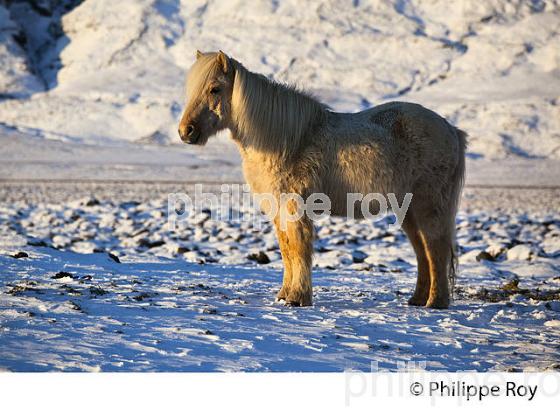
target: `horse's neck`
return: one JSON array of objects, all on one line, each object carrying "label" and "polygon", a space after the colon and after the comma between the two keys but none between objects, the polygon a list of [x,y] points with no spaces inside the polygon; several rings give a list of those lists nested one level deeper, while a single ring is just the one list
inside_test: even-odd
[{"label": "horse's neck", "polygon": [[[243,163],[250,161],[255,162],[256,157],[262,162],[262,166],[268,168],[270,162],[277,164],[285,164],[289,163],[294,154],[284,148],[284,144],[268,144],[264,147],[255,142],[261,140],[258,138],[251,138],[251,136],[245,136],[238,132],[236,127],[233,125],[229,127],[232,139],[237,146]],[[303,137],[298,143],[302,145],[304,141]],[[297,151],[296,147],[293,148]]]},{"label": "horse's neck", "polygon": [[270,149],[264,150],[254,146],[250,139],[242,138],[236,134],[233,130],[230,130],[232,138],[238,149],[243,163],[250,161],[255,163],[261,162],[263,167],[268,167],[269,162],[280,163],[284,163],[288,162],[288,158],[286,156],[284,151],[280,149],[274,150]]},{"label": "horse's neck", "polygon": [[[288,86],[272,82],[261,75],[250,72],[238,63],[235,79],[234,92],[238,97],[232,99],[232,123],[229,128],[242,150],[262,152],[273,157],[289,160],[307,144],[314,128],[318,127],[325,119],[325,107],[311,97]],[[258,96],[256,101],[251,93]],[[290,110],[294,112],[289,114]]]}]

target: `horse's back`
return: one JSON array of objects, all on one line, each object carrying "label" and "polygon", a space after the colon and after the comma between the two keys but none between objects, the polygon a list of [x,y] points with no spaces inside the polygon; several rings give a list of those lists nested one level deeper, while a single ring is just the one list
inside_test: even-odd
[{"label": "horse's back", "polygon": [[431,139],[435,138],[444,137],[453,127],[442,117],[433,111],[419,104],[407,102],[396,101],[379,105],[358,113],[364,120],[368,120],[375,126],[384,128],[396,137],[406,137],[415,134],[419,137],[421,132],[430,132],[430,135],[422,135],[422,137]]},{"label": "horse's back", "polygon": [[449,183],[464,154],[459,131],[436,113],[418,104],[403,102],[390,102],[353,114],[343,114],[333,113],[328,138],[336,140],[333,161],[337,166],[330,173],[329,188],[336,191],[395,193],[400,196],[407,192],[422,195],[442,189]]},{"label": "horse's back", "polygon": [[463,154],[460,149],[462,144],[460,132],[442,117],[433,111],[419,104],[404,102],[389,102],[358,113],[363,121],[368,121],[371,125],[373,138],[377,134],[376,129],[382,129],[390,136],[392,151],[399,156],[405,154],[405,158],[415,160],[418,166],[425,162],[432,164],[438,164],[442,162],[452,165],[458,162],[458,156]]},{"label": "horse's back", "polygon": [[391,159],[392,168],[396,171],[395,180],[397,186],[406,186],[417,197],[417,201],[431,202],[437,197],[442,197],[441,204],[447,201],[442,198],[447,197],[453,201],[452,197],[457,196],[464,177],[464,160],[466,144],[466,134],[452,125],[445,119],[436,113],[418,104],[403,102],[393,102],[374,107],[361,113],[367,119],[376,127],[382,128],[390,137],[390,148],[386,153]]}]

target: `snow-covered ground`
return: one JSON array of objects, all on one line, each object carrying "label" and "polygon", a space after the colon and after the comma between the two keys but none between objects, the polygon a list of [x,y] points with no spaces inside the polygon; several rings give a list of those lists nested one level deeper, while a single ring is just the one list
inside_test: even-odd
[{"label": "snow-covered ground", "polygon": [[[560,6],[557,0],[435,1],[431,0],[327,1],[287,1],[141,0],[32,1],[0,0],[0,369],[13,371],[36,370],[317,370],[369,369],[373,360],[383,369],[395,369],[403,361],[420,361],[433,370],[553,370],[560,364],[560,193],[557,187],[560,174]],[[442,114],[471,135],[467,161],[467,187],[459,217],[460,272],[454,304],[449,311],[432,311],[405,305],[416,278],[414,255],[402,232],[390,230],[385,223],[328,219],[318,225],[314,280],[314,307],[290,309],[272,301],[281,281],[281,261],[271,226],[255,230],[245,222],[215,221],[205,213],[196,214],[185,229],[171,233],[166,226],[167,193],[192,191],[192,183],[242,182],[239,156],[226,133],[212,139],[205,148],[180,145],[176,129],[182,108],[185,72],[194,60],[196,48],[206,51],[221,49],[254,70],[281,81],[299,84],[338,111],[355,111],[395,99],[419,102]]]},{"label": "snow-covered ground", "polygon": [[[517,201],[535,204],[530,213],[514,211],[515,200],[500,205],[503,209],[479,208],[482,194],[466,192],[464,212],[459,215],[460,272],[453,307],[443,312],[407,306],[416,278],[415,256],[402,231],[387,228],[387,222],[347,221],[338,217],[318,223],[314,275],[314,307],[290,308],[273,300],[281,282],[281,260],[275,236],[269,223],[256,230],[250,221],[219,221],[204,212],[191,215],[186,226],[173,232],[168,229],[166,188],[161,186],[146,193],[151,186],[106,185],[81,189],[98,193],[96,198],[56,186],[13,185],[2,189],[0,279],[0,368],[11,370],[76,370],[99,371],[137,370],[210,371],[338,371],[356,369],[367,371],[375,361],[380,368],[393,370],[412,361],[431,370],[557,370],[560,362],[560,218],[556,209],[545,206],[558,194],[557,190],[535,203],[533,191],[517,195]],[[181,187],[167,186],[168,192],[178,192]]]}]

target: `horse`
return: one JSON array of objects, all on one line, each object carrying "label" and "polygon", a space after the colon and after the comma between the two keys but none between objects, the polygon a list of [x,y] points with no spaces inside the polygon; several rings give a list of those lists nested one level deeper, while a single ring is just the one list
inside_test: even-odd
[{"label": "horse", "polygon": [[[356,218],[364,217],[360,207],[351,210],[346,198],[349,193],[392,193],[401,201],[408,192],[413,196],[402,226],[416,255],[418,275],[414,292],[408,301],[409,305],[448,309],[457,267],[455,220],[464,180],[467,134],[449,123],[436,113],[420,105],[407,102],[388,102],[357,113],[340,113],[331,110],[308,93],[294,86],[280,83],[248,70],[238,61],[221,51],[204,53],[197,50],[195,62],[188,71],[186,85],[187,102],[179,124],[179,137],[187,144],[205,145],[210,137],[222,130],[228,129],[241,154],[243,174],[253,193],[267,193],[276,198],[283,193],[294,193],[306,199],[313,193],[324,193],[330,198],[332,215],[346,215],[352,210]],[[278,216],[272,217],[284,266],[282,285],[275,297],[290,306],[312,306],[312,263],[314,232],[313,221],[306,214],[282,227]],[[283,209],[291,215],[298,211],[296,201],[286,201]]]}]

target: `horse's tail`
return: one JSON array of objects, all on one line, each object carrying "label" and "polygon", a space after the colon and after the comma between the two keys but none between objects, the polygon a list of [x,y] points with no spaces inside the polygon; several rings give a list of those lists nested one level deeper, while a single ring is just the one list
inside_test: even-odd
[{"label": "horse's tail", "polygon": [[452,239],[450,253],[451,251],[451,260],[448,272],[448,277],[451,297],[453,297],[454,289],[458,268],[458,248],[456,238],[456,220],[455,220],[459,205],[465,178],[465,154],[467,146],[467,133],[455,127],[453,127],[458,140],[458,152],[457,165],[451,179],[451,204],[452,208],[450,217],[453,219],[450,221],[451,237]]}]

